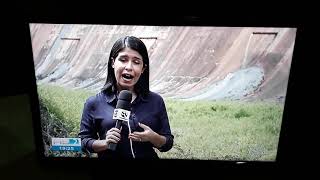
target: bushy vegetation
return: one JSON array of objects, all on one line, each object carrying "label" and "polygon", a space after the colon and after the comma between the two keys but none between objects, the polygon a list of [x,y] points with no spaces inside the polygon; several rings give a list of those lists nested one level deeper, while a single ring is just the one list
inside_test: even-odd
[{"label": "bushy vegetation", "polygon": [[46,85],[40,85],[38,89],[40,108],[41,119],[42,125],[43,142],[45,146],[45,156],[74,156],[78,157],[83,156],[89,156],[85,153],[75,152],[54,152],[50,150],[51,138],[54,137],[64,138],[69,137],[77,137],[79,130],[80,126],[81,112],[86,98],[93,94],[93,93],[81,90],[73,90],[60,87],[56,86]]},{"label": "bushy vegetation", "polygon": [[[174,136],[174,145],[172,149],[165,153],[157,152],[161,158],[187,159],[207,159],[230,160],[260,160],[275,161],[281,124],[283,105],[274,103],[262,102],[221,101],[186,101],[169,99],[165,99],[168,114],[170,121],[171,129]],[[47,114],[42,114],[43,121],[45,125],[43,130],[47,136],[72,137],[77,137],[83,106],[85,99],[94,94],[81,90],[71,90],[59,87],[43,85],[39,89],[41,104],[46,108]]]}]

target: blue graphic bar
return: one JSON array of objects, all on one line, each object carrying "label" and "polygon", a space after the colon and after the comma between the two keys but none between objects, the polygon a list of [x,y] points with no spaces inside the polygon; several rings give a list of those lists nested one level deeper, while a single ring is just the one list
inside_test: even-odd
[{"label": "blue graphic bar", "polygon": [[81,145],[80,147],[78,146],[52,146],[51,149],[53,151],[81,151]]}]

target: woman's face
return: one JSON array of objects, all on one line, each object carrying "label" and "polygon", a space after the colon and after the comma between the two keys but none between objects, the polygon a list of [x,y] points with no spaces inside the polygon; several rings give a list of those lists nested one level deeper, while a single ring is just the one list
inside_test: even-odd
[{"label": "woman's face", "polygon": [[134,86],[138,81],[145,68],[143,66],[143,60],[141,55],[136,51],[130,48],[126,48],[122,50],[121,50],[118,55],[114,60],[112,66],[114,69],[115,76],[117,83],[118,90],[121,90],[126,89],[132,91],[134,90]]}]

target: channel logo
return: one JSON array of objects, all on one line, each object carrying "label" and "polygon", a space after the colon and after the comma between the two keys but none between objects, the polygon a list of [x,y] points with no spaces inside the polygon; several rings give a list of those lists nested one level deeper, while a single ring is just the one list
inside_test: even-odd
[{"label": "channel logo", "polygon": [[52,138],[51,145],[51,150],[54,151],[81,151],[81,139],[79,138]]}]

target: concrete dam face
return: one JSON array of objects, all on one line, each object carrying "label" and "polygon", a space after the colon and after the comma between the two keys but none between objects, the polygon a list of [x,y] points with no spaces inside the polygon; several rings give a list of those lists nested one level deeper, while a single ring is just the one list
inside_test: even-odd
[{"label": "concrete dam face", "polygon": [[113,44],[118,38],[129,35],[138,37],[144,42],[148,50],[150,62],[150,89],[160,94],[164,97],[169,97],[190,100],[280,100],[285,97],[292,58],[296,33],[296,28],[267,28],[221,27],[179,26],[136,26],[114,25],[84,25],[62,24],[30,24],[31,37],[37,84],[49,83],[69,88],[90,90],[96,92],[100,90],[106,81],[107,73],[107,65],[110,51]]}]

